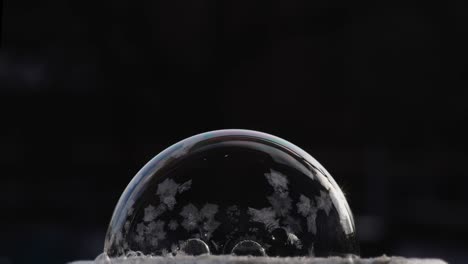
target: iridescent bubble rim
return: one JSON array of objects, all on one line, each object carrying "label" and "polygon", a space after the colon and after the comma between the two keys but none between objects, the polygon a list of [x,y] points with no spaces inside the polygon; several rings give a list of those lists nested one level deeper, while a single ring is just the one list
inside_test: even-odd
[{"label": "iridescent bubble rim", "polygon": [[[138,199],[141,190],[157,171],[166,166],[177,163],[185,154],[199,151],[205,146],[221,140],[223,141],[238,140],[263,142],[278,146],[286,149],[299,160],[320,171],[323,175],[319,174],[316,175],[322,186],[329,191],[333,203],[339,213],[340,221],[346,234],[348,235],[354,233],[355,228],[351,210],[340,188],[327,170],[316,160],[311,155],[292,143],[281,138],[265,133],[251,130],[237,129],[222,129],[198,134],[183,140],[167,148],[152,159],[140,170],[130,182],[122,194],[114,211],[107,235],[119,233],[122,229],[126,220],[130,206],[123,206],[131,204]],[[107,239],[104,248],[105,253],[110,246],[108,243],[113,239]]]}]

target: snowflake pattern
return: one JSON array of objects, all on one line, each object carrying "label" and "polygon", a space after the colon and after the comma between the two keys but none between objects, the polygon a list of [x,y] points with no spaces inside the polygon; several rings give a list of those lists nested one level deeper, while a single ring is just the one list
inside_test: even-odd
[{"label": "snowflake pattern", "polygon": [[169,210],[173,209],[176,203],[176,201],[175,197],[178,192],[179,194],[188,190],[191,188],[192,180],[190,180],[180,185],[178,184],[173,180],[168,178],[169,179],[166,179],[158,185],[156,193],[159,197],[161,202],[166,205]]},{"label": "snowflake pattern", "polygon": [[165,239],[166,237],[166,232],[164,231],[164,227],[165,223],[162,221],[158,221],[154,222],[151,222],[147,227],[147,234],[152,234],[152,235],[160,240]]},{"label": "snowflake pattern", "polygon": [[318,210],[316,206],[314,201],[303,195],[300,195],[300,200],[297,204],[298,212],[302,215],[307,218],[307,223],[308,231],[314,234],[316,234],[317,229],[316,228],[316,222],[317,212]]},{"label": "snowflake pattern", "polygon": [[191,188],[192,180],[190,180],[180,185],[177,190],[179,192],[177,193],[182,193],[190,189]]},{"label": "snowflake pattern", "polygon": [[316,205],[312,204],[310,199],[303,195],[300,196],[300,201],[297,203],[298,213],[304,216],[306,216],[308,215],[310,210]]},{"label": "snowflake pattern", "polygon": [[270,173],[265,173],[265,176],[270,185],[274,188],[275,192],[283,193],[288,191],[288,181],[286,177],[286,176],[281,173],[274,170],[270,170]]},{"label": "snowflake pattern", "polygon": [[255,222],[263,223],[269,231],[270,231],[278,227],[279,227],[279,221],[276,217],[276,214],[274,210],[270,207],[266,208],[264,208],[259,210],[257,209],[252,208],[248,208],[248,213],[252,216],[251,220]]},{"label": "snowflake pattern", "polygon": [[[280,226],[280,219],[288,216],[292,206],[292,200],[289,196],[288,181],[287,177],[281,173],[274,170],[270,170],[270,173],[264,173],[265,177],[274,190],[273,194],[267,197],[267,198],[271,205],[271,207],[264,208],[259,210],[253,208],[249,208],[248,211],[252,218],[251,221],[263,223],[266,226],[267,230],[271,230]],[[288,223],[285,219],[286,225],[288,225]]]},{"label": "snowflake pattern", "polygon": [[158,206],[157,208],[151,205],[148,205],[144,210],[144,214],[143,221],[146,222],[150,222],[154,220],[165,211],[165,207],[161,206]]},{"label": "snowflake pattern", "polygon": [[277,193],[275,192],[274,194],[268,197],[267,198],[274,210],[278,215],[279,216],[287,216],[291,208],[292,201],[290,197],[286,195],[287,196],[282,195],[281,193]]},{"label": "snowflake pattern", "polygon": [[186,230],[191,231],[195,229],[198,225],[198,221],[200,218],[198,210],[198,208],[194,205],[190,203],[190,204],[187,205],[183,207],[182,212],[181,210],[180,215],[184,217],[184,219],[182,223],[182,225]]},{"label": "snowflake pattern", "polygon": [[214,219],[215,215],[218,211],[218,205],[208,203],[203,206],[200,211],[195,205],[191,203],[182,208],[180,214],[184,219],[181,224],[187,231],[192,231],[197,229],[203,232],[203,236],[206,238],[210,238],[213,232],[217,229],[220,223]]},{"label": "snowflake pattern", "polygon": [[128,217],[129,216],[133,214],[134,209],[134,205],[135,201],[132,199],[131,199],[126,203],[128,204],[128,208],[129,208],[127,212]]},{"label": "snowflake pattern", "polygon": [[[156,192],[160,199],[160,204],[156,207],[150,204],[144,210],[143,221],[137,224],[135,230],[136,233],[133,237],[134,241],[140,244],[147,242],[151,246],[156,247],[159,245],[159,241],[165,239],[167,234],[165,230],[164,231],[165,222],[156,219],[168,210],[173,210],[176,203],[175,195],[185,192],[191,188],[192,180],[187,181],[181,184],[176,183],[173,179],[166,179],[158,184]],[[177,229],[179,225],[176,220],[171,220],[168,224],[169,230],[173,231]],[[124,229],[127,233],[130,228],[130,223],[128,220],[124,225]],[[210,207],[206,207],[204,213],[209,216],[210,212]],[[133,201],[130,201],[130,207],[129,212],[133,213]]]},{"label": "snowflake pattern", "polygon": [[308,231],[314,234],[317,232],[316,221],[318,210],[323,210],[327,216],[328,216],[331,209],[333,205],[331,200],[324,191],[320,191],[320,196],[316,196],[314,201],[303,195],[300,196],[300,201],[297,203],[298,213],[306,217],[307,221]]},{"label": "snowflake pattern", "polygon": [[[181,222],[173,219],[166,223],[158,219],[162,214],[175,208],[177,195],[190,189],[192,185],[192,180],[179,184],[168,178],[161,182],[157,187],[156,194],[161,202],[158,206],[150,205],[144,208],[142,222],[136,225],[135,232],[133,238],[136,243],[149,245],[155,248],[162,245],[161,241],[167,238],[167,232],[174,231],[181,227],[192,233],[192,237],[209,240],[221,223],[215,220],[215,216],[218,212],[219,206],[208,202],[200,208],[190,202],[181,208],[179,214],[183,218]],[[247,207],[247,212],[252,222],[262,223],[269,232],[280,227],[285,228],[292,237],[291,238],[297,248],[302,249],[301,241],[294,235],[302,232],[303,227],[300,218],[296,218],[291,215],[293,200],[289,195],[289,182],[287,177],[278,171],[272,170],[264,175],[268,183],[273,189],[273,193],[266,197],[271,206],[259,209]],[[320,191],[319,195],[312,198],[300,194],[299,201],[295,204],[297,208],[297,213],[304,217],[308,232],[317,234],[317,225],[316,220],[318,211],[322,209],[327,216],[334,204],[326,191]],[[241,210],[236,204],[226,208],[225,212],[230,222],[236,225],[241,214]],[[177,255],[183,241],[179,241],[179,244],[175,243],[164,249],[160,249],[168,254]],[[127,221],[123,227],[124,232],[129,232],[131,223]],[[257,227],[250,227],[250,232],[254,233],[259,232]],[[116,240],[123,240],[119,236]],[[129,210],[133,211],[133,205]]]},{"label": "snowflake pattern", "polygon": [[172,210],[176,202],[175,197],[176,193],[177,195],[177,190],[179,186],[176,182],[171,179],[166,179],[158,185],[156,194],[160,197],[160,201],[166,205],[169,209],[170,210]]},{"label": "snowflake pattern", "polygon": [[332,202],[329,196],[326,192],[322,191],[320,191],[320,196],[316,196],[317,206],[318,208],[324,210],[324,211],[328,217],[330,211],[332,207]]},{"label": "snowflake pattern", "polygon": [[136,235],[134,238],[135,242],[139,243],[143,243],[146,239],[154,248],[158,245],[159,240],[162,240],[166,238],[166,233],[164,229],[165,222],[161,221],[153,221],[146,225],[142,223],[137,224],[136,229]]},{"label": "snowflake pattern", "polygon": [[289,184],[286,176],[276,171],[272,170],[271,169],[270,173],[266,173],[265,176],[267,180],[274,190],[273,194],[267,197],[268,200],[273,208],[275,212],[279,217],[283,217],[288,215],[291,209],[292,201],[289,195],[288,184]]}]

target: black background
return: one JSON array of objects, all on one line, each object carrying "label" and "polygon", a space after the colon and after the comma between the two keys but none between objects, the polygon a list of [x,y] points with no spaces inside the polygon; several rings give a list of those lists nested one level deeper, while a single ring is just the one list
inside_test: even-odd
[{"label": "black background", "polygon": [[223,128],[242,128],[258,130],[282,137],[305,149],[328,169],[342,187],[355,214],[363,256],[400,255],[411,257],[441,257],[454,263],[468,263],[468,191],[467,155],[468,115],[467,41],[468,25],[466,1],[327,1],[177,1],[45,1],[18,0],[3,2],[0,61],[0,226],[0,263],[59,263],[79,259],[93,259],[102,249],[105,231],[113,209],[121,193],[134,174],[151,158],[169,145],[196,133]]}]

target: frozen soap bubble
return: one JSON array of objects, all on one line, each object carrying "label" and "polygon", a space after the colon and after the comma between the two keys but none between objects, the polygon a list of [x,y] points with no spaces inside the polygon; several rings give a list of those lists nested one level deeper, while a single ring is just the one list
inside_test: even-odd
[{"label": "frozen soap bubble", "polygon": [[263,256],[340,256],[359,253],[352,214],[341,190],[331,176],[314,158],[298,147],[280,138],[260,132],[245,130],[219,130],[196,135],[181,141],[165,150],[148,162],[131,181],[119,200],[110,223],[105,242],[104,253],[111,257],[131,256],[137,252],[145,255],[162,256],[210,254],[215,255],[225,254]]}]

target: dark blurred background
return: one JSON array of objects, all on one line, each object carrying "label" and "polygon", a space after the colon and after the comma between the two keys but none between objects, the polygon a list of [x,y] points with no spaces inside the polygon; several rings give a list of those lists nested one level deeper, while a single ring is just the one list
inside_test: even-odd
[{"label": "dark blurred background", "polygon": [[150,158],[177,141],[197,133],[220,128],[243,128],[263,131],[287,139],[309,152],[328,169],[342,187],[355,214],[363,256],[400,255],[411,257],[441,257],[453,263],[468,263],[468,171],[468,123],[468,40],[468,3],[462,0],[430,2],[424,1],[357,2],[353,1],[156,1],[45,1],[17,0],[3,2],[0,61],[0,212],[0,264],[59,263],[80,259],[92,259],[101,252],[106,228],[117,200],[131,178]]}]

